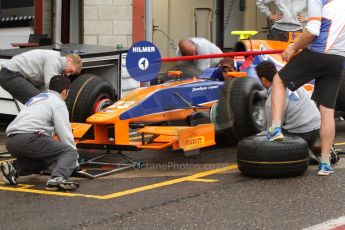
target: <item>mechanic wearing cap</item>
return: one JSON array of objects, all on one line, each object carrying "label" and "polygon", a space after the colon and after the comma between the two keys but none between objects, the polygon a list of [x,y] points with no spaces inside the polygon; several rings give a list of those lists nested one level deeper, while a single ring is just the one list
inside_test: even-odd
[{"label": "mechanic wearing cap", "polygon": [[[48,92],[38,94],[30,99],[15,119],[9,125],[6,130],[7,137],[6,146],[7,150],[17,159],[12,162],[6,161],[1,163],[0,166],[5,184],[16,185],[18,176],[37,174],[45,170],[55,162],[55,166],[45,186],[47,190],[73,190],[79,187],[78,183],[70,181],[69,178],[74,170],[78,167],[77,159],[78,155],[71,128],[69,121],[69,114],[64,100],[68,95],[70,85],[70,81],[66,76],[56,75],[50,81]],[[59,142],[53,139],[55,133],[59,138]]]},{"label": "mechanic wearing cap", "polygon": [[54,75],[63,74],[67,76],[80,74],[82,64],[79,55],[75,54],[69,54],[64,57],[60,57],[60,52],[52,50],[35,49],[16,55],[6,63],[2,65],[0,72],[0,86],[10,93],[14,98],[24,104],[32,97],[48,89],[50,80]]},{"label": "mechanic wearing cap", "polygon": [[211,79],[212,77],[212,80],[224,81],[224,78],[226,78],[228,72],[237,72],[237,67],[236,63],[233,58],[225,58],[220,61],[219,66],[213,73]]},{"label": "mechanic wearing cap", "polygon": [[[216,45],[204,38],[196,37],[190,37],[192,38],[187,38],[180,40],[179,44],[179,48],[177,52],[177,56],[192,56],[199,55],[218,54],[222,54],[223,52]],[[212,58],[208,59],[202,59],[191,61],[189,61],[190,64],[195,65],[201,71],[203,71],[208,68],[217,66],[220,60],[220,58]]]}]

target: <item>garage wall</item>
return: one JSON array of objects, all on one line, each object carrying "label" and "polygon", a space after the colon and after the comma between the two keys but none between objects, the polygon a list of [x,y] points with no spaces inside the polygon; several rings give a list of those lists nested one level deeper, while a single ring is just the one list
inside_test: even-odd
[{"label": "garage wall", "polygon": [[48,34],[48,37],[51,38],[51,23],[52,25],[51,17],[52,1],[50,0],[45,0],[43,1],[42,24],[42,33],[44,34]]},{"label": "garage wall", "polygon": [[[183,38],[195,36],[195,18],[193,12],[196,8],[203,8],[213,10],[214,6],[214,0],[153,0],[153,19],[155,28],[153,35],[153,40],[161,52],[162,56],[174,56],[179,40]],[[197,36],[205,37],[209,39],[211,38],[209,18],[209,10],[201,11],[200,9],[197,13],[197,23],[198,27],[197,32]]]},{"label": "garage wall", "polygon": [[255,30],[259,32],[261,32],[255,37],[262,39],[266,38],[266,34],[262,31],[262,27],[266,27],[267,25],[266,16],[259,11],[256,6],[256,2],[251,0],[247,0],[246,3],[246,9],[244,13],[244,25],[243,29],[246,30]]},{"label": "garage wall", "polygon": [[[91,0],[84,0],[83,10],[84,20],[83,36],[85,44],[106,45],[115,46],[120,43],[125,47],[132,46],[132,10],[133,0],[101,0],[97,1]],[[159,48],[164,56],[170,56],[175,54],[175,48],[179,40],[184,37],[195,36],[195,18],[193,14],[193,9],[198,8],[208,8],[213,10],[215,5],[215,0],[153,0],[153,24],[156,26],[153,35],[153,41]],[[229,25],[224,34],[224,47],[232,47],[236,38],[232,38],[228,31],[242,28],[246,30],[259,30],[266,25],[266,20],[264,15],[257,11],[254,0],[245,0],[245,12],[239,12],[239,0],[224,0],[224,17],[226,17],[227,10],[229,6],[230,2],[235,2]],[[202,35],[210,39],[208,13],[207,11],[199,11],[197,18],[198,22],[198,36]],[[49,0],[44,0],[44,11],[43,15],[44,19],[43,28],[44,33],[50,34],[50,9],[51,5]],[[213,16],[213,29],[215,32],[215,21]],[[213,34],[213,41],[215,41],[215,34]]]},{"label": "garage wall", "polygon": [[[215,8],[215,0],[153,0],[153,19],[155,28],[153,35],[153,40],[160,50],[163,56],[174,56],[178,41],[182,38],[191,36],[195,36],[195,18],[192,11],[196,8],[206,8],[214,10]],[[230,32],[234,30],[254,30],[261,31],[262,27],[266,26],[266,17],[258,11],[254,0],[246,0],[244,11],[240,11],[240,0],[224,0],[224,23],[227,22],[223,36],[224,42],[224,48],[232,48],[238,38],[230,35]],[[202,36],[212,40],[210,35],[208,32],[209,24],[208,11],[199,11],[197,16],[198,36]],[[215,16],[213,13],[213,29],[215,32]],[[256,37],[261,38],[265,37],[265,33],[261,33]],[[215,42],[215,33],[212,38]]]},{"label": "garage wall", "polygon": [[240,0],[225,0],[224,3],[224,39],[223,37],[224,45],[223,43],[224,49],[233,48],[235,44],[239,37],[231,35],[231,31],[239,30],[243,30],[244,24],[243,25],[244,15],[244,11],[240,11]]},{"label": "garage wall", "polygon": [[84,15],[84,44],[104,45],[115,46],[121,44],[125,47],[131,46],[132,42],[132,0],[84,0],[84,7],[83,11]]}]

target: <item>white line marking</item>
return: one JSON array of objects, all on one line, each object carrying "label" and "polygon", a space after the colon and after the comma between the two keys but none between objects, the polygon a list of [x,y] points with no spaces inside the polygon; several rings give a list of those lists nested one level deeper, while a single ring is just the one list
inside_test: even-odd
[{"label": "white line marking", "polygon": [[329,230],[333,228],[339,227],[340,226],[345,225],[345,216],[342,216],[336,219],[329,220],[325,222],[321,223],[317,225],[302,229],[305,230]]}]

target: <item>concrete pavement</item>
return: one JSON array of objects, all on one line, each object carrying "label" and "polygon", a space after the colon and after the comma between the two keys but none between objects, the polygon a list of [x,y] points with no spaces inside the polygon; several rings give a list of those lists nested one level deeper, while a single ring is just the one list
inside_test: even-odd
[{"label": "concrete pavement", "polygon": [[[215,147],[202,150],[200,156],[187,158],[178,153],[167,150],[161,151],[141,151],[127,154],[136,159],[149,163],[148,167],[142,170],[134,170],[93,180],[82,178],[73,178],[81,183],[81,187],[78,191],[69,193],[59,192],[51,193],[44,190],[43,185],[48,177],[35,175],[19,179],[20,186],[15,187],[0,184],[1,215],[0,229],[6,228],[11,229],[301,229],[321,223],[328,220],[340,217],[345,215],[345,201],[343,200],[345,168],[345,160],[341,159],[335,168],[335,173],[328,177],[320,177],[316,175],[317,166],[310,166],[305,175],[296,178],[278,179],[258,179],[243,176],[236,168],[236,147]],[[338,147],[343,150],[345,146],[345,122],[337,122],[337,139]]]}]

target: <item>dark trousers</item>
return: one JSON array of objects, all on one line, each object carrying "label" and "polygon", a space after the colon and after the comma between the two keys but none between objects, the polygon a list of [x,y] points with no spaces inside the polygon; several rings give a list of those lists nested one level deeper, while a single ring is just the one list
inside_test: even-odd
[{"label": "dark trousers", "polygon": [[[284,31],[274,28],[272,28],[270,33],[269,36],[269,40],[282,41],[288,41],[289,39],[289,31]],[[302,30],[298,31],[294,31],[297,32],[302,32]]]},{"label": "dark trousers", "polygon": [[50,165],[56,163],[51,175],[52,177],[61,176],[68,180],[76,166],[78,155],[77,151],[71,147],[57,141],[55,141],[50,137],[44,135],[34,134],[18,134],[8,137],[6,144],[6,148],[11,154],[17,158],[14,162],[16,168],[20,176],[35,174],[37,174],[44,170],[47,170]]},{"label": "dark trousers", "polygon": [[313,130],[309,132],[303,133],[291,133],[287,131],[283,131],[284,133],[285,134],[298,136],[304,139],[307,143],[310,149],[311,147],[311,150],[314,146],[316,142],[319,137],[319,129],[315,130]]},{"label": "dark trousers", "polygon": [[40,91],[42,90],[37,89],[31,82],[24,78],[24,76],[19,73],[10,71],[3,67],[0,71],[0,86],[7,91],[13,96],[13,98],[19,101],[24,104],[32,97],[42,92]]}]

